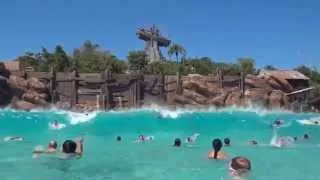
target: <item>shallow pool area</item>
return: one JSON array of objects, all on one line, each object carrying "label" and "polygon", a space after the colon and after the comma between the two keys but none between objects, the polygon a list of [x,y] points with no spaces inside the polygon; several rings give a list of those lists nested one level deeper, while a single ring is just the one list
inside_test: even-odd
[{"label": "shallow pool area", "polygon": [[[319,179],[318,167],[320,147],[320,125],[303,125],[296,121],[320,118],[320,114],[299,114],[278,111],[270,112],[251,109],[244,109],[230,108],[219,110],[207,110],[197,111],[179,110],[173,111],[161,109],[145,109],[120,112],[95,112],[88,115],[55,110],[47,111],[22,112],[5,109],[0,111],[0,135],[1,139],[0,146],[0,179],[5,180],[18,180],[27,179],[38,180],[42,179],[55,180],[66,179],[71,180],[75,179],[96,180],[116,179],[123,180],[176,180],[181,179],[188,180],[211,179],[209,180],[232,179],[228,173],[228,161],[215,161],[206,159],[208,152],[212,150],[211,141],[215,138],[231,138],[231,146],[221,148],[229,157],[244,156],[251,160],[252,171],[248,179],[269,180],[282,180],[287,179],[304,180],[308,179],[312,180]],[[74,139],[80,136],[84,138],[84,155],[81,159],[69,160],[60,160],[59,154],[42,156],[35,160],[32,155],[32,151],[36,145],[47,145],[50,140],[58,140],[59,150],[62,142],[67,139]],[[271,138],[276,134],[282,136],[298,137],[297,141],[285,148],[270,147]],[[144,143],[134,143],[140,134],[154,136],[152,141]],[[193,145],[185,144],[184,140],[194,133],[199,133],[197,140]],[[7,136],[22,136],[25,141],[9,142],[2,141]],[[284,123],[283,127],[275,129],[271,125],[276,118],[282,119]],[[59,129],[50,129],[50,123],[57,120],[66,126]],[[171,147],[175,138],[181,138],[183,142],[182,147],[178,148]],[[256,146],[248,145],[248,140],[255,140],[260,144]],[[305,132],[311,136],[309,140],[302,139]],[[116,141],[116,136],[121,136],[123,141]]]}]

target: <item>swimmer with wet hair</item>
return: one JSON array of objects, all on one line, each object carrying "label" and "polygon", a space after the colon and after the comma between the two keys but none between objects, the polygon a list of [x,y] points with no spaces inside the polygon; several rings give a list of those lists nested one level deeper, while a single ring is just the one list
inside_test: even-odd
[{"label": "swimmer with wet hair", "polygon": [[212,141],[212,145],[214,150],[209,152],[208,154],[208,158],[211,159],[226,159],[226,155],[222,152],[220,151],[223,145],[222,141],[219,139],[215,139]]},{"label": "swimmer with wet hair", "polygon": [[35,156],[36,154],[35,158],[39,157],[40,154],[46,153],[48,154],[55,153],[57,152],[57,148],[58,146],[56,141],[55,140],[51,140],[48,145],[47,149],[45,151],[43,147],[43,146],[40,145],[35,147],[33,153]]},{"label": "swimmer with wet hair", "polygon": [[225,138],[224,141],[224,146],[230,146],[230,139],[229,138]]},{"label": "swimmer with wet hair", "polygon": [[303,137],[303,138],[307,140],[311,138],[309,136],[306,132]]},{"label": "swimmer with wet hair", "polygon": [[121,141],[122,140],[121,136],[117,136],[116,139],[117,141]]},{"label": "swimmer with wet hair", "polygon": [[185,140],[185,142],[191,144],[196,142],[197,138],[200,134],[199,133],[195,133],[190,136],[186,138],[188,139]]},{"label": "swimmer with wet hair", "polygon": [[247,176],[248,174],[251,170],[251,162],[247,158],[238,156],[239,157],[234,157],[229,164],[229,172],[231,176],[236,177],[240,177]]},{"label": "swimmer with wet hair", "polygon": [[58,146],[56,141],[55,140],[51,140],[48,145],[47,152],[50,153],[55,153],[57,149]]},{"label": "swimmer with wet hair", "polygon": [[65,140],[62,146],[63,159],[69,159],[73,157],[81,158],[80,157],[82,156],[83,152],[83,138],[77,138],[76,142],[71,140]]},{"label": "swimmer with wet hair", "polygon": [[275,127],[281,127],[279,126],[283,125],[284,121],[279,119],[278,117],[273,123],[272,126]]},{"label": "swimmer with wet hair", "polygon": [[6,137],[5,136],[4,141],[22,141],[25,139],[23,137],[15,136],[8,136],[10,137]]},{"label": "swimmer with wet hair", "polygon": [[180,147],[181,145],[181,139],[180,138],[176,138],[174,142],[174,145],[172,146],[176,147]]},{"label": "swimmer with wet hair", "polygon": [[251,140],[247,143],[250,145],[258,145],[258,142],[255,140]]}]

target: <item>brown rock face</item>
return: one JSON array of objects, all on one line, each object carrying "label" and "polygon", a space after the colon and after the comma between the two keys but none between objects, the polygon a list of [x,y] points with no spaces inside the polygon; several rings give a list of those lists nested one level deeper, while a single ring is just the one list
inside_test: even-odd
[{"label": "brown rock face", "polygon": [[37,108],[37,107],[36,105],[26,101],[20,101],[22,100],[18,101],[17,101],[12,104],[12,108],[20,110],[30,111],[29,110]]},{"label": "brown rock face", "polygon": [[245,92],[245,103],[246,105],[255,104],[260,105],[266,107],[268,104],[269,90],[260,88],[253,88],[251,89],[247,89]]},{"label": "brown rock face", "polygon": [[271,89],[271,87],[267,80],[263,78],[260,78],[254,75],[252,75],[250,74],[246,76],[245,81],[245,85],[250,88],[256,88]]},{"label": "brown rock face", "polygon": [[175,95],[173,99],[175,100],[173,101],[179,104],[186,105],[188,104],[191,105],[197,105],[199,104],[195,102],[190,99],[187,98],[181,95]]},{"label": "brown rock face", "polygon": [[229,93],[223,92],[222,93],[218,95],[215,97],[214,97],[207,102],[211,105],[213,105],[218,107],[222,107],[225,106],[225,101]]},{"label": "brown rock face", "polygon": [[241,92],[239,91],[234,91],[230,93],[229,93],[226,99],[225,104],[226,106],[235,105],[240,105],[244,104],[242,102]]},{"label": "brown rock face", "polygon": [[194,91],[186,89],[184,89],[183,92],[183,96],[184,96],[191,99],[193,101],[199,104],[206,104],[207,100],[208,99],[204,96]]},{"label": "brown rock face", "polygon": [[280,108],[284,105],[283,98],[284,95],[282,91],[277,90],[273,90],[270,94],[269,99],[269,107],[272,108]]},{"label": "brown rock face", "polygon": [[20,77],[16,76],[10,76],[9,81],[8,79],[8,83],[11,88],[18,89],[24,91],[28,90],[27,89],[27,84],[26,80]]},{"label": "brown rock face", "polygon": [[48,97],[47,94],[43,93],[38,93],[34,91],[29,91],[27,92],[22,95],[22,99],[29,102],[40,105],[44,105],[47,104],[46,101]]},{"label": "brown rock face", "polygon": [[29,78],[27,81],[27,87],[31,89],[33,89],[39,92],[45,92],[47,89],[46,85],[39,80],[39,79],[32,77],[33,78]]}]

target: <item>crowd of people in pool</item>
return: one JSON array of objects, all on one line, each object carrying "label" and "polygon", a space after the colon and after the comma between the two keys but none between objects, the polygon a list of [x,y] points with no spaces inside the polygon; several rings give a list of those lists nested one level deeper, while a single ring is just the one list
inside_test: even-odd
[{"label": "crowd of people in pool", "polygon": [[[83,146],[84,138],[78,138],[75,140],[66,140],[62,143],[61,150],[61,158],[64,159],[81,158],[83,153]],[[232,177],[242,177],[247,175],[251,170],[251,163],[249,159],[241,156],[236,157],[232,158],[229,164],[229,172]],[[225,160],[229,157],[223,152],[221,150],[223,146],[230,146],[232,141],[228,138],[224,138],[223,141],[217,138],[212,140],[212,146],[213,150],[208,153],[208,159],[219,160]],[[44,154],[55,154],[59,152],[58,148],[58,144],[55,140],[51,140],[46,149],[42,146],[36,146],[33,152],[34,157],[37,158]],[[276,142],[280,144],[279,148],[285,146],[290,141],[294,142],[298,140],[298,137],[291,137],[288,136],[284,137],[277,137]],[[152,136],[139,135],[135,142],[140,143],[151,141],[156,137]],[[195,143],[197,139],[200,134],[195,133],[185,139],[185,143],[191,144]],[[270,125],[274,128],[280,128],[284,124],[284,120],[277,119]],[[23,137],[15,136],[10,137],[6,137],[4,141],[24,141]],[[179,137],[174,139],[173,147],[177,147],[177,148],[182,146],[182,141]],[[258,142],[255,140],[251,140],[247,143],[250,145],[258,145]],[[304,134],[303,139],[307,140],[311,137],[307,134]],[[58,121],[54,121],[51,126],[59,126]],[[122,136],[117,136],[115,141],[122,141]]]}]

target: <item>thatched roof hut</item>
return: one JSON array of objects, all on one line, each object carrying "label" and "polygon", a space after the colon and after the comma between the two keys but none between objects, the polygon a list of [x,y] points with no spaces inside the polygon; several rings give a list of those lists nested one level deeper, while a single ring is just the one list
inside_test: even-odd
[{"label": "thatched roof hut", "polygon": [[259,77],[260,76],[271,78],[279,83],[285,87],[289,88],[291,90],[289,91],[294,91],[307,88],[309,87],[309,78],[303,74],[297,71],[291,70],[263,70],[259,73]]}]

